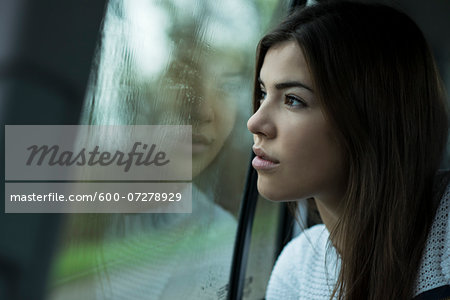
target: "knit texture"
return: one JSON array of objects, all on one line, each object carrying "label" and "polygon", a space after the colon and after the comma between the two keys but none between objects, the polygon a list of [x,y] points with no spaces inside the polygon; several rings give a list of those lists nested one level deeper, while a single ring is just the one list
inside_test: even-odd
[{"label": "knit texture", "polygon": [[439,207],[438,207],[434,221],[427,240],[426,249],[419,269],[417,281],[416,280],[415,296],[426,291],[443,285],[450,284],[450,220],[449,216],[450,196],[450,183],[445,190]]},{"label": "knit texture", "polygon": [[[336,281],[340,266],[340,261],[334,248],[330,243],[330,248],[328,252],[329,233],[324,225],[320,224],[310,228],[295,238],[284,248],[275,265],[267,289],[266,300],[312,299],[316,300],[329,299]],[[450,184],[448,184],[444,192],[435,216],[434,221],[427,240],[426,247],[418,273],[414,294],[416,295],[440,286],[450,284],[450,221],[449,217],[450,193]]]}]

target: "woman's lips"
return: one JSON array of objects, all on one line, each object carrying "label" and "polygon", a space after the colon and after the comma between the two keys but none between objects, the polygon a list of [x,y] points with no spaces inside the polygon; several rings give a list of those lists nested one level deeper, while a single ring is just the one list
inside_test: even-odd
[{"label": "woman's lips", "polygon": [[198,134],[192,134],[192,154],[199,154],[207,150],[213,142],[213,139],[209,138],[204,135]]},{"label": "woman's lips", "polygon": [[252,164],[252,166],[257,170],[267,170],[272,169],[278,166],[280,164],[270,161],[266,160],[258,156],[257,156],[253,159]]},{"label": "woman's lips", "polygon": [[267,170],[272,169],[278,166],[280,162],[276,159],[271,157],[264,152],[261,148],[253,147],[253,151],[257,156],[253,159],[252,164],[253,167],[257,170]]}]

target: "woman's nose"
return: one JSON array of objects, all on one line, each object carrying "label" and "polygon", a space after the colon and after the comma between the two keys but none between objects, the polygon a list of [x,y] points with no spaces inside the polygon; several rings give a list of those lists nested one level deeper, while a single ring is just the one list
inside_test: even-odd
[{"label": "woman's nose", "polygon": [[274,138],[276,134],[276,129],[273,118],[273,114],[271,114],[268,108],[263,105],[248,119],[247,125],[248,129],[252,134],[263,136],[267,138]]},{"label": "woman's nose", "polygon": [[212,100],[198,97],[196,100],[191,103],[191,118],[192,123],[196,125],[200,125],[204,123],[209,123],[214,121],[215,115]]}]

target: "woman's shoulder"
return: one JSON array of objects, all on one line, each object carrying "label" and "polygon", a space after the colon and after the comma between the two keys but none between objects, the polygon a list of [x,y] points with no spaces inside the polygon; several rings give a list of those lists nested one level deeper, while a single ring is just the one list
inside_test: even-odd
[{"label": "woman's shoulder", "polygon": [[287,263],[287,264],[292,265],[292,261],[296,260],[300,260],[305,263],[311,258],[315,257],[319,257],[323,255],[326,249],[326,244],[328,240],[329,234],[324,224],[319,224],[305,230],[296,237],[294,238],[285,246],[278,259],[276,265]]},{"label": "woman's shoulder", "polygon": [[[270,278],[267,290],[266,299],[297,299],[301,298],[328,299],[334,283],[334,275],[326,267],[334,264],[337,260],[333,257],[328,257],[327,245],[329,234],[325,226],[321,224],[307,229],[298,236],[290,241],[285,247],[278,258]],[[331,249],[330,253],[333,253],[333,248]]]}]

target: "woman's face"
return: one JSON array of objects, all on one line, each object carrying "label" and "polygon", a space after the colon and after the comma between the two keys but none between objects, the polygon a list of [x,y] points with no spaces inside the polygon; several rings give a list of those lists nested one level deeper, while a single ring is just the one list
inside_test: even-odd
[{"label": "woman's face", "polygon": [[325,119],[320,105],[312,88],[313,82],[304,56],[300,47],[295,42],[289,41],[274,46],[268,50],[259,74],[261,93],[260,107],[247,123],[248,129],[253,133],[255,158],[252,163],[258,174],[258,190],[265,197],[271,200],[292,200],[305,199],[313,197],[327,202],[331,201],[336,202],[342,197],[346,180],[343,155],[330,125]]}]

